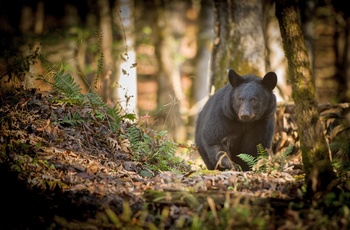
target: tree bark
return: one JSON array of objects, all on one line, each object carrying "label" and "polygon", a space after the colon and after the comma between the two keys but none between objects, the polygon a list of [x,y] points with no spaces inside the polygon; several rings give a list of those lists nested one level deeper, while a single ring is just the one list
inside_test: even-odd
[{"label": "tree bark", "polygon": [[215,0],[214,3],[215,8],[214,9],[214,18],[215,22],[214,29],[215,36],[213,44],[213,48],[211,64],[210,82],[210,86],[214,86],[216,91],[217,90],[224,86],[227,82],[227,69],[230,68],[229,65],[230,50],[227,47],[227,46],[230,28],[229,25],[229,16],[230,14],[228,1]]},{"label": "tree bark", "polygon": [[298,13],[295,0],[276,0],[276,15],[278,19],[286,57],[288,58],[289,79],[292,85],[292,97],[295,102],[296,117],[300,139],[301,149],[307,187],[307,194],[312,195],[318,191],[325,190],[335,175],[329,159],[328,150],[322,128],[317,107],[314,79],[312,77],[310,63],[303,36],[299,23]]},{"label": "tree bark", "polygon": [[265,57],[266,52],[263,31],[263,18],[262,1],[258,0],[234,1],[224,1],[214,0],[215,10],[215,36],[212,59],[211,85],[215,85],[215,91],[224,86],[227,82],[227,71],[230,67],[241,74],[254,74],[261,76],[265,74]]},{"label": "tree bark", "polygon": [[105,102],[110,102],[111,99],[109,93],[111,89],[111,81],[112,75],[115,75],[115,61],[113,57],[113,42],[112,23],[110,7],[108,0],[98,0],[98,4],[100,16],[100,24],[102,32],[102,42],[103,64],[103,77],[100,81],[101,85],[100,93]]},{"label": "tree bark", "polygon": [[[195,71],[195,77],[193,85],[193,98],[195,111],[199,111],[204,105],[208,97],[210,88],[209,85],[209,72],[210,68],[209,64],[211,53],[211,46],[213,35],[212,31],[213,25],[213,5],[211,4],[212,0],[202,0],[201,3],[201,8],[200,8],[198,21],[199,23],[198,27],[197,46],[197,51],[195,59],[196,68]],[[193,120],[197,120],[195,116]]]},{"label": "tree bark", "polygon": [[255,74],[259,76],[265,75],[266,51],[263,30],[263,9],[261,0],[249,0],[241,1],[233,0],[230,21],[231,28],[229,36],[230,36],[229,45],[231,53],[230,67],[242,74]]},{"label": "tree bark", "polygon": [[[119,79],[113,79],[113,81],[118,81],[120,88],[114,87],[111,96],[114,101],[117,99],[119,94],[119,100],[126,100],[121,102],[123,109],[128,113],[133,113],[137,114],[137,80],[135,44],[135,38],[134,15],[134,2],[130,0],[119,0],[119,4],[121,21],[121,28],[124,39],[125,47],[124,51],[120,56],[124,57],[120,64],[119,71]],[[114,86],[117,84],[113,84]]]},{"label": "tree bark", "polygon": [[266,62],[266,69],[274,71],[278,77],[278,86],[274,89],[274,93],[276,96],[277,102],[286,102],[291,101],[291,89],[290,85],[287,80],[287,75],[288,67],[287,60],[284,54],[282,40],[279,27],[278,21],[275,14],[275,4],[274,0],[264,0],[263,10],[264,12],[264,35],[266,46],[267,55]]}]

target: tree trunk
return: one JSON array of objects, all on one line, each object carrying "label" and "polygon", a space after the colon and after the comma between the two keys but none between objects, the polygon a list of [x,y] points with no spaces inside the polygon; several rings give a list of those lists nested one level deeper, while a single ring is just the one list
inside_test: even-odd
[{"label": "tree trunk", "polygon": [[240,1],[234,0],[232,3],[232,8],[230,24],[232,25],[230,32],[230,42],[229,44],[232,61],[231,59],[229,63],[231,68],[242,74],[255,74],[259,76],[265,75],[265,59],[266,53],[263,29],[263,19],[262,0],[250,0]]},{"label": "tree trunk", "polygon": [[[43,33],[44,27],[45,12],[44,2],[42,1],[38,1],[37,5],[36,3],[36,8],[34,24],[34,32],[36,35],[40,35]],[[33,76],[27,74],[25,77],[25,84],[26,88],[39,87],[37,83],[37,82]],[[43,69],[40,61],[39,60],[30,66],[30,73],[34,73],[39,74],[41,73]],[[38,49],[40,54],[41,50],[41,45],[39,40],[35,38],[33,46],[32,44],[32,50],[28,52],[33,52],[33,51]]]},{"label": "tree trunk", "polygon": [[287,76],[288,68],[287,60],[284,54],[282,40],[279,27],[278,21],[275,14],[275,5],[274,0],[265,0],[263,5],[264,9],[264,34],[266,46],[267,54],[267,60],[266,69],[274,71],[278,77],[278,84],[274,91],[278,102],[286,102],[291,101],[291,89],[290,85],[287,80]]},{"label": "tree trunk", "polygon": [[[196,111],[196,115],[198,114],[197,112],[203,107],[208,98],[210,88],[209,87],[209,72],[210,68],[209,64],[211,53],[211,46],[213,35],[212,31],[213,25],[213,5],[211,4],[212,0],[201,0],[201,7],[199,13],[198,23],[197,50],[195,61],[196,66],[195,73],[195,77],[193,85],[193,93],[194,111]],[[192,120],[195,121],[196,117]]]},{"label": "tree trunk", "polygon": [[112,75],[115,75],[115,61],[113,57],[113,42],[112,23],[110,7],[108,0],[98,0],[98,4],[100,17],[100,24],[102,32],[102,42],[103,64],[103,74],[102,72],[103,77],[100,81],[101,89],[100,93],[105,102],[110,102],[111,99],[109,93],[111,89],[111,81]]},{"label": "tree trunk", "polygon": [[32,7],[28,5],[23,5],[21,8],[21,14],[19,27],[22,34],[26,34],[31,32],[31,28],[33,27],[34,22],[33,17],[34,19],[34,13]]},{"label": "tree trunk", "polygon": [[230,10],[228,1],[215,0],[214,3],[215,8],[214,11],[214,18],[215,22],[214,29],[215,36],[213,44],[213,48],[211,64],[210,82],[210,86],[215,86],[214,90],[217,90],[224,86],[227,82],[227,69],[230,68],[229,63],[230,51],[227,47],[229,35],[230,28],[229,24]]},{"label": "tree trunk", "polygon": [[215,27],[215,36],[212,60],[211,84],[215,86],[215,90],[219,89],[227,83],[227,71],[230,67],[241,74],[254,74],[261,76],[265,74],[265,57],[266,52],[263,31],[263,18],[262,1],[258,0],[232,1],[223,1],[215,0],[215,18],[216,22]]},{"label": "tree trunk", "polygon": [[329,158],[325,137],[323,134],[322,125],[320,121],[317,106],[314,81],[312,78],[310,63],[299,21],[296,4],[296,0],[276,0],[276,15],[278,19],[286,57],[288,58],[289,75],[289,79],[292,85],[292,97],[295,102],[296,117],[300,139],[302,155],[308,194],[311,195],[318,191],[325,190],[330,182],[334,177],[334,173]]},{"label": "tree trunk", "polygon": [[[129,0],[119,0],[120,15],[121,21],[121,28],[124,39],[125,45],[124,43],[125,48],[124,52],[119,55],[123,57],[119,69],[119,79],[118,83],[120,87],[118,90],[119,99],[122,101],[121,105],[127,113],[133,113],[137,114],[137,78],[136,63],[135,44],[134,11],[134,5],[133,1]],[[117,95],[115,94],[111,94],[112,99],[117,100]],[[117,92],[117,87],[113,87],[113,92]],[[125,98],[125,102],[123,101]]]}]

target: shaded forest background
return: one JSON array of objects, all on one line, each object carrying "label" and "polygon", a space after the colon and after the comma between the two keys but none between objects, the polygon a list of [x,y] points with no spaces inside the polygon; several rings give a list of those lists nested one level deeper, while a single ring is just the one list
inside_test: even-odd
[{"label": "shaded forest background", "polygon": [[[218,44],[218,21],[222,20],[218,12],[220,1],[199,0],[183,1],[150,0],[144,1],[119,0],[113,1],[101,0],[95,1],[0,1],[0,23],[1,41],[0,70],[1,92],[6,94],[6,89],[15,85],[23,85],[28,88],[33,87],[48,91],[50,86],[35,80],[38,76],[48,76],[52,66],[57,66],[73,76],[86,93],[97,79],[97,90],[104,100],[112,105],[118,104],[127,112],[135,112],[143,125],[168,129],[175,140],[182,141],[193,139],[195,117],[209,95],[220,87],[215,79],[220,77],[215,69],[220,68],[224,74],[228,68],[232,68],[241,74],[255,72],[248,68],[246,63],[234,62],[229,66],[213,67],[213,46]],[[350,49],[349,45],[350,11],[341,0],[309,0],[298,3],[299,10],[304,36],[312,63],[313,75],[316,85],[317,99],[320,104],[346,102],[350,101]],[[284,54],[273,2],[267,0],[262,3],[261,13],[263,26],[261,35],[252,41],[252,48],[262,39],[265,44],[261,53],[256,54],[263,64],[265,71],[275,71],[279,77],[277,93],[279,103],[291,102],[291,92],[287,77],[287,63]],[[18,63],[38,50],[41,56],[35,64],[31,65],[28,72],[14,75],[13,71],[18,70]],[[234,47],[239,45],[235,39],[227,40],[225,46]],[[234,36],[239,32],[233,30],[230,35]],[[244,12],[235,17],[245,17]],[[98,63],[101,56],[104,63]],[[238,6],[241,1],[234,1]]]}]

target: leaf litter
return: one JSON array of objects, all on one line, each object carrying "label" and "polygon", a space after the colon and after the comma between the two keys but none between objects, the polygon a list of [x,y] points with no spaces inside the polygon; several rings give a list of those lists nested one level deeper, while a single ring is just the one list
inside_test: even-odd
[{"label": "leaf litter", "polygon": [[[8,209],[7,214],[2,216],[9,227],[19,229],[35,229],[39,228],[58,229],[193,229],[199,227],[205,229],[235,227],[246,229],[262,226],[266,229],[295,229],[301,226],[311,226],[317,222],[317,216],[302,217],[303,213],[289,208],[291,200],[297,202],[302,201],[302,186],[304,182],[302,170],[294,169],[293,165],[300,165],[300,157],[295,157],[286,164],[285,172],[273,171],[266,173],[226,171],[222,172],[202,170],[198,166],[183,172],[164,171],[150,172],[149,176],[144,176],[141,171],[151,171],[140,161],[136,161],[128,139],[120,135],[128,124],[122,124],[119,133],[112,132],[107,121],[93,117],[93,108],[54,102],[62,95],[34,90],[13,89],[1,97],[0,172],[4,177],[2,198],[12,201],[2,208]],[[257,208],[246,209],[252,205]],[[350,221],[342,220],[346,224]],[[248,215],[244,220],[243,215]]]}]

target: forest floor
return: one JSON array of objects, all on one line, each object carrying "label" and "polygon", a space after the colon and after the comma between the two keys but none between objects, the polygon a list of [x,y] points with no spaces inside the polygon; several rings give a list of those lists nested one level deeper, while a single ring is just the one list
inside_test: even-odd
[{"label": "forest floor", "polygon": [[350,184],[349,175],[338,179],[332,187],[332,192],[318,194],[317,199],[307,200],[304,196],[304,174],[297,166],[301,159],[295,157],[286,163],[283,171],[259,172],[214,171],[204,170],[185,161],[175,170],[166,171],[149,169],[142,158],[135,158],[136,153],[131,150],[130,142],[124,133],[128,123],[122,123],[118,132],[112,132],[107,119],[97,119],[98,115],[92,107],[62,103],[62,95],[32,90],[15,89],[2,95],[0,99],[0,169],[2,181],[1,195],[2,203],[1,225],[3,229],[350,229]]}]

